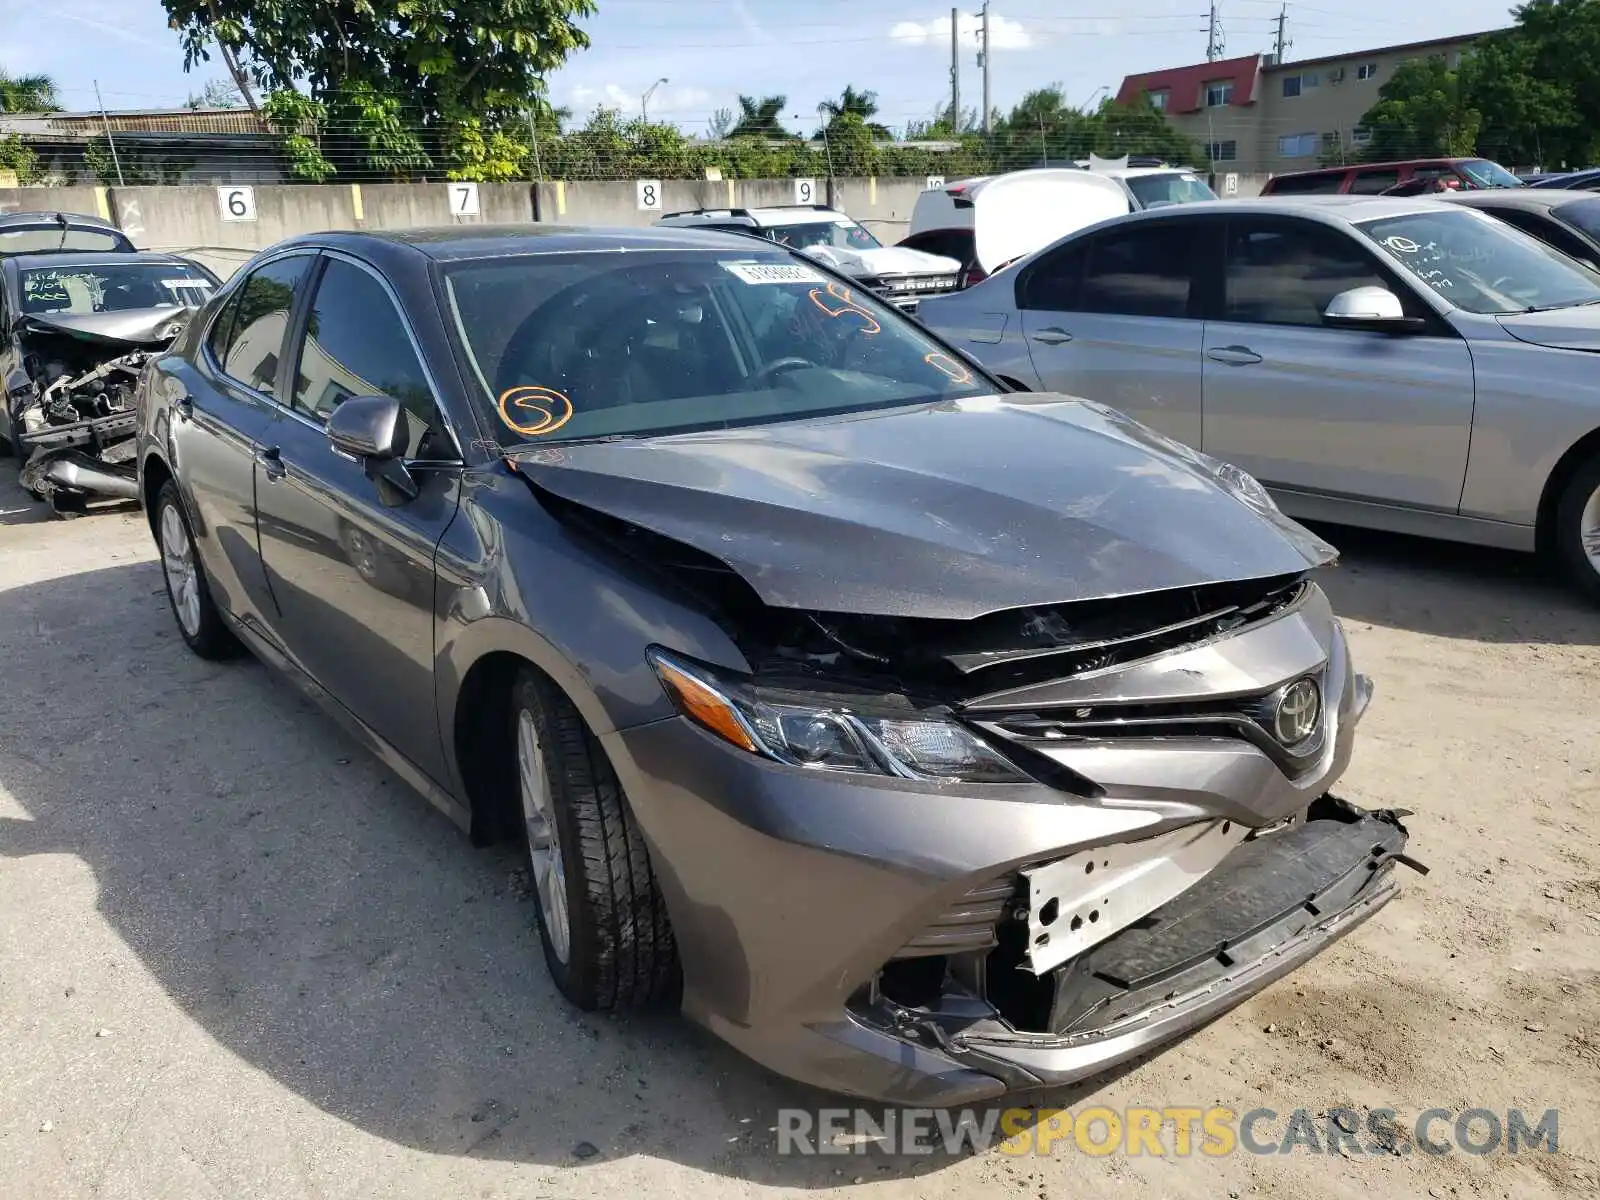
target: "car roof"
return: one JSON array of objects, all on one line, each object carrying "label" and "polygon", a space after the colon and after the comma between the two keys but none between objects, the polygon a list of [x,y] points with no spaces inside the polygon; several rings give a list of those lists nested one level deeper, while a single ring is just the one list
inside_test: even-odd
[{"label": "car roof", "polygon": [[59,225],[64,218],[70,227],[90,228],[123,234],[119,228],[109,221],[94,215],[50,210],[29,210],[0,213],[0,229],[16,226]]},{"label": "car roof", "polygon": [[358,254],[409,249],[438,263],[510,256],[639,250],[725,250],[746,255],[763,250],[747,235],[700,228],[665,225],[614,228],[567,225],[502,225],[482,224],[432,227],[390,231],[334,231],[296,236],[273,246],[274,251],[293,247],[341,249]]},{"label": "car roof", "polygon": [[1313,216],[1351,223],[1438,210],[1450,207],[1450,202],[1424,197],[1402,197],[1335,195],[1273,195],[1247,198],[1223,198],[1200,205],[1168,205],[1129,215],[1126,220],[1172,219],[1206,217],[1233,212],[1243,212],[1256,215]]},{"label": "car roof", "polygon": [[1436,157],[1356,163],[1274,174],[1273,179],[1319,176],[1340,175],[1353,171],[1365,171],[1410,166],[1452,165],[1479,160],[1473,156],[1461,157]]},{"label": "car roof", "polygon": [[1116,168],[1092,172],[1122,179],[1160,175],[1184,174],[1196,175],[1195,169],[1187,166],[1171,166],[1167,167],[1142,167]]},{"label": "car roof", "polygon": [[701,221],[710,222],[748,219],[755,222],[795,224],[808,223],[832,223],[842,220],[849,220],[847,214],[835,209],[810,205],[689,210],[667,214],[661,220]]},{"label": "car roof", "polygon": [[192,262],[176,254],[144,251],[133,252],[65,250],[10,255],[6,260],[20,269],[45,268],[60,269],[64,267],[111,265],[141,263],[194,266]]},{"label": "car roof", "polygon": [[1592,192],[1578,190],[1521,188],[1507,188],[1477,189],[1450,193],[1450,202],[1475,207],[1505,207],[1536,211],[1543,210],[1596,198]]}]

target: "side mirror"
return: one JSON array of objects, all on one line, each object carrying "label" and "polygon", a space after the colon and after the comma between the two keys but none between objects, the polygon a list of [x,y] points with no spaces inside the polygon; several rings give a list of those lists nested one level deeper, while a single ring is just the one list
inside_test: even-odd
[{"label": "side mirror", "polygon": [[1417,332],[1425,328],[1427,324],[1420,318],[1408,317],[1399,298],[1390,289],[1374,286],[1366,286],[1345,291],[1333,297],[1323,314],[1324,323],[1333,327],[1394,333]]},{"label": "side mirror", "polygon": [[406,412],[397,400],[386,396],[359,396],[346,399],[335,408],[326,425],[326,432],[334,447],[349,455],[366,460],[385,461],[403,458],[409,446],[409,427]]},{"label": "side mirror", "polygon": [[380,497],[386,504],[398,504],[416,498],[420,489],[404,461],[410,442],[409,418],[403,406],[394,398],[386,396],[355,396],[341,402],[328,419],[326,432],[334,449],[361,461],[367,477],[378,485]]}]

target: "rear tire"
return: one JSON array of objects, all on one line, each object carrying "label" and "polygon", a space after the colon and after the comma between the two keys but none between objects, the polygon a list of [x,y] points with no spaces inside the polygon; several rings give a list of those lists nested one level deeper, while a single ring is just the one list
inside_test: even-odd
[{"label": "rear tire", "polygon": [[569,699],[537,671],[524,667],[514,686],[510,717],[516,785],[545,961],[559,990],[579,1008],[591,1011],[639,1006],[673,996],[678,982],[677,956],[667,912],[654,879],[647,848],[629,810],[623,790],[602,749]]},{"label": "rear tire", "polygon": [[181,635],[191,650],[203,659],[218,660],[236,656],[242,649],[213,600],[176,483],[169,479],[162,486],[158,494],[155,512],[155,530],[169,602]]},{"label": "rear tire", "polygon": [[1557,506],[1554,523],[1554,547],[1564,570],[1572,581],[1593,601],[1600,602],[1600,455],[1583,465],[1568,483]]}]

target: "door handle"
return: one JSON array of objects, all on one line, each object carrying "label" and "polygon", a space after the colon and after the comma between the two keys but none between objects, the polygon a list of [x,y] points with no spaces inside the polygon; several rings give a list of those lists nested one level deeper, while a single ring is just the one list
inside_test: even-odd
[{"label": "door handle", "polygon": [[1234,366],[1255,364],[1262,362],[1262,356],[1243,346],[1234,345],[1214,348],[1206,352],[1206,356],[1213,361]]},{"label": "door handle", "polygon": [[194,414],[194,404],[192,396],[185,394],[174,401],[173,408],[177,416],[183,420],[187,421],[192,419]]},{"label": "door handle", "polygon": [[261,468],[268,481],[275,482],[282,479],[286,473],[286,468],[281,459],[280,447],[273,446],[258,449],[254,455],[254,460]]},{"label": "door handle", "polygon": [[1056,345],[1063,344],[1072,340],[1072,334],[1059,327],[1052,326],[1039,329],[1030,335],[1033,340],[1048,345]]}]

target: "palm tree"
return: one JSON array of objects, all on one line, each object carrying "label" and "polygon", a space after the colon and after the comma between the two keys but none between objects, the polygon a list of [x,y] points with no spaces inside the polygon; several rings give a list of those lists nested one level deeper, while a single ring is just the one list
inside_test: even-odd
[{"label": "palm tree", "polygon": [[819,113],[830,128],[845,115],[858,116],[875,140],[891,140],[893,135],[885,126],[870,121],[880,111],[876,92],[868,90],[858,90],[847,84],[838,100],[825,100],[819,106]]},{"label": "palm tree", "polygon": [[44,74],[13,76],[0,69],[0,111],[13,113],[55,111],[60,108],[55,81],[49,76]]},{"label": "palm tree", "polygon": [[728,133],[729,137],[751,136],[773,138],[789,138],[794,136],[781,125],[781,115],[788,102],[785,95],[768,96],[758,99],[740,94],[738,101],[741,110],[737,121]]}]

